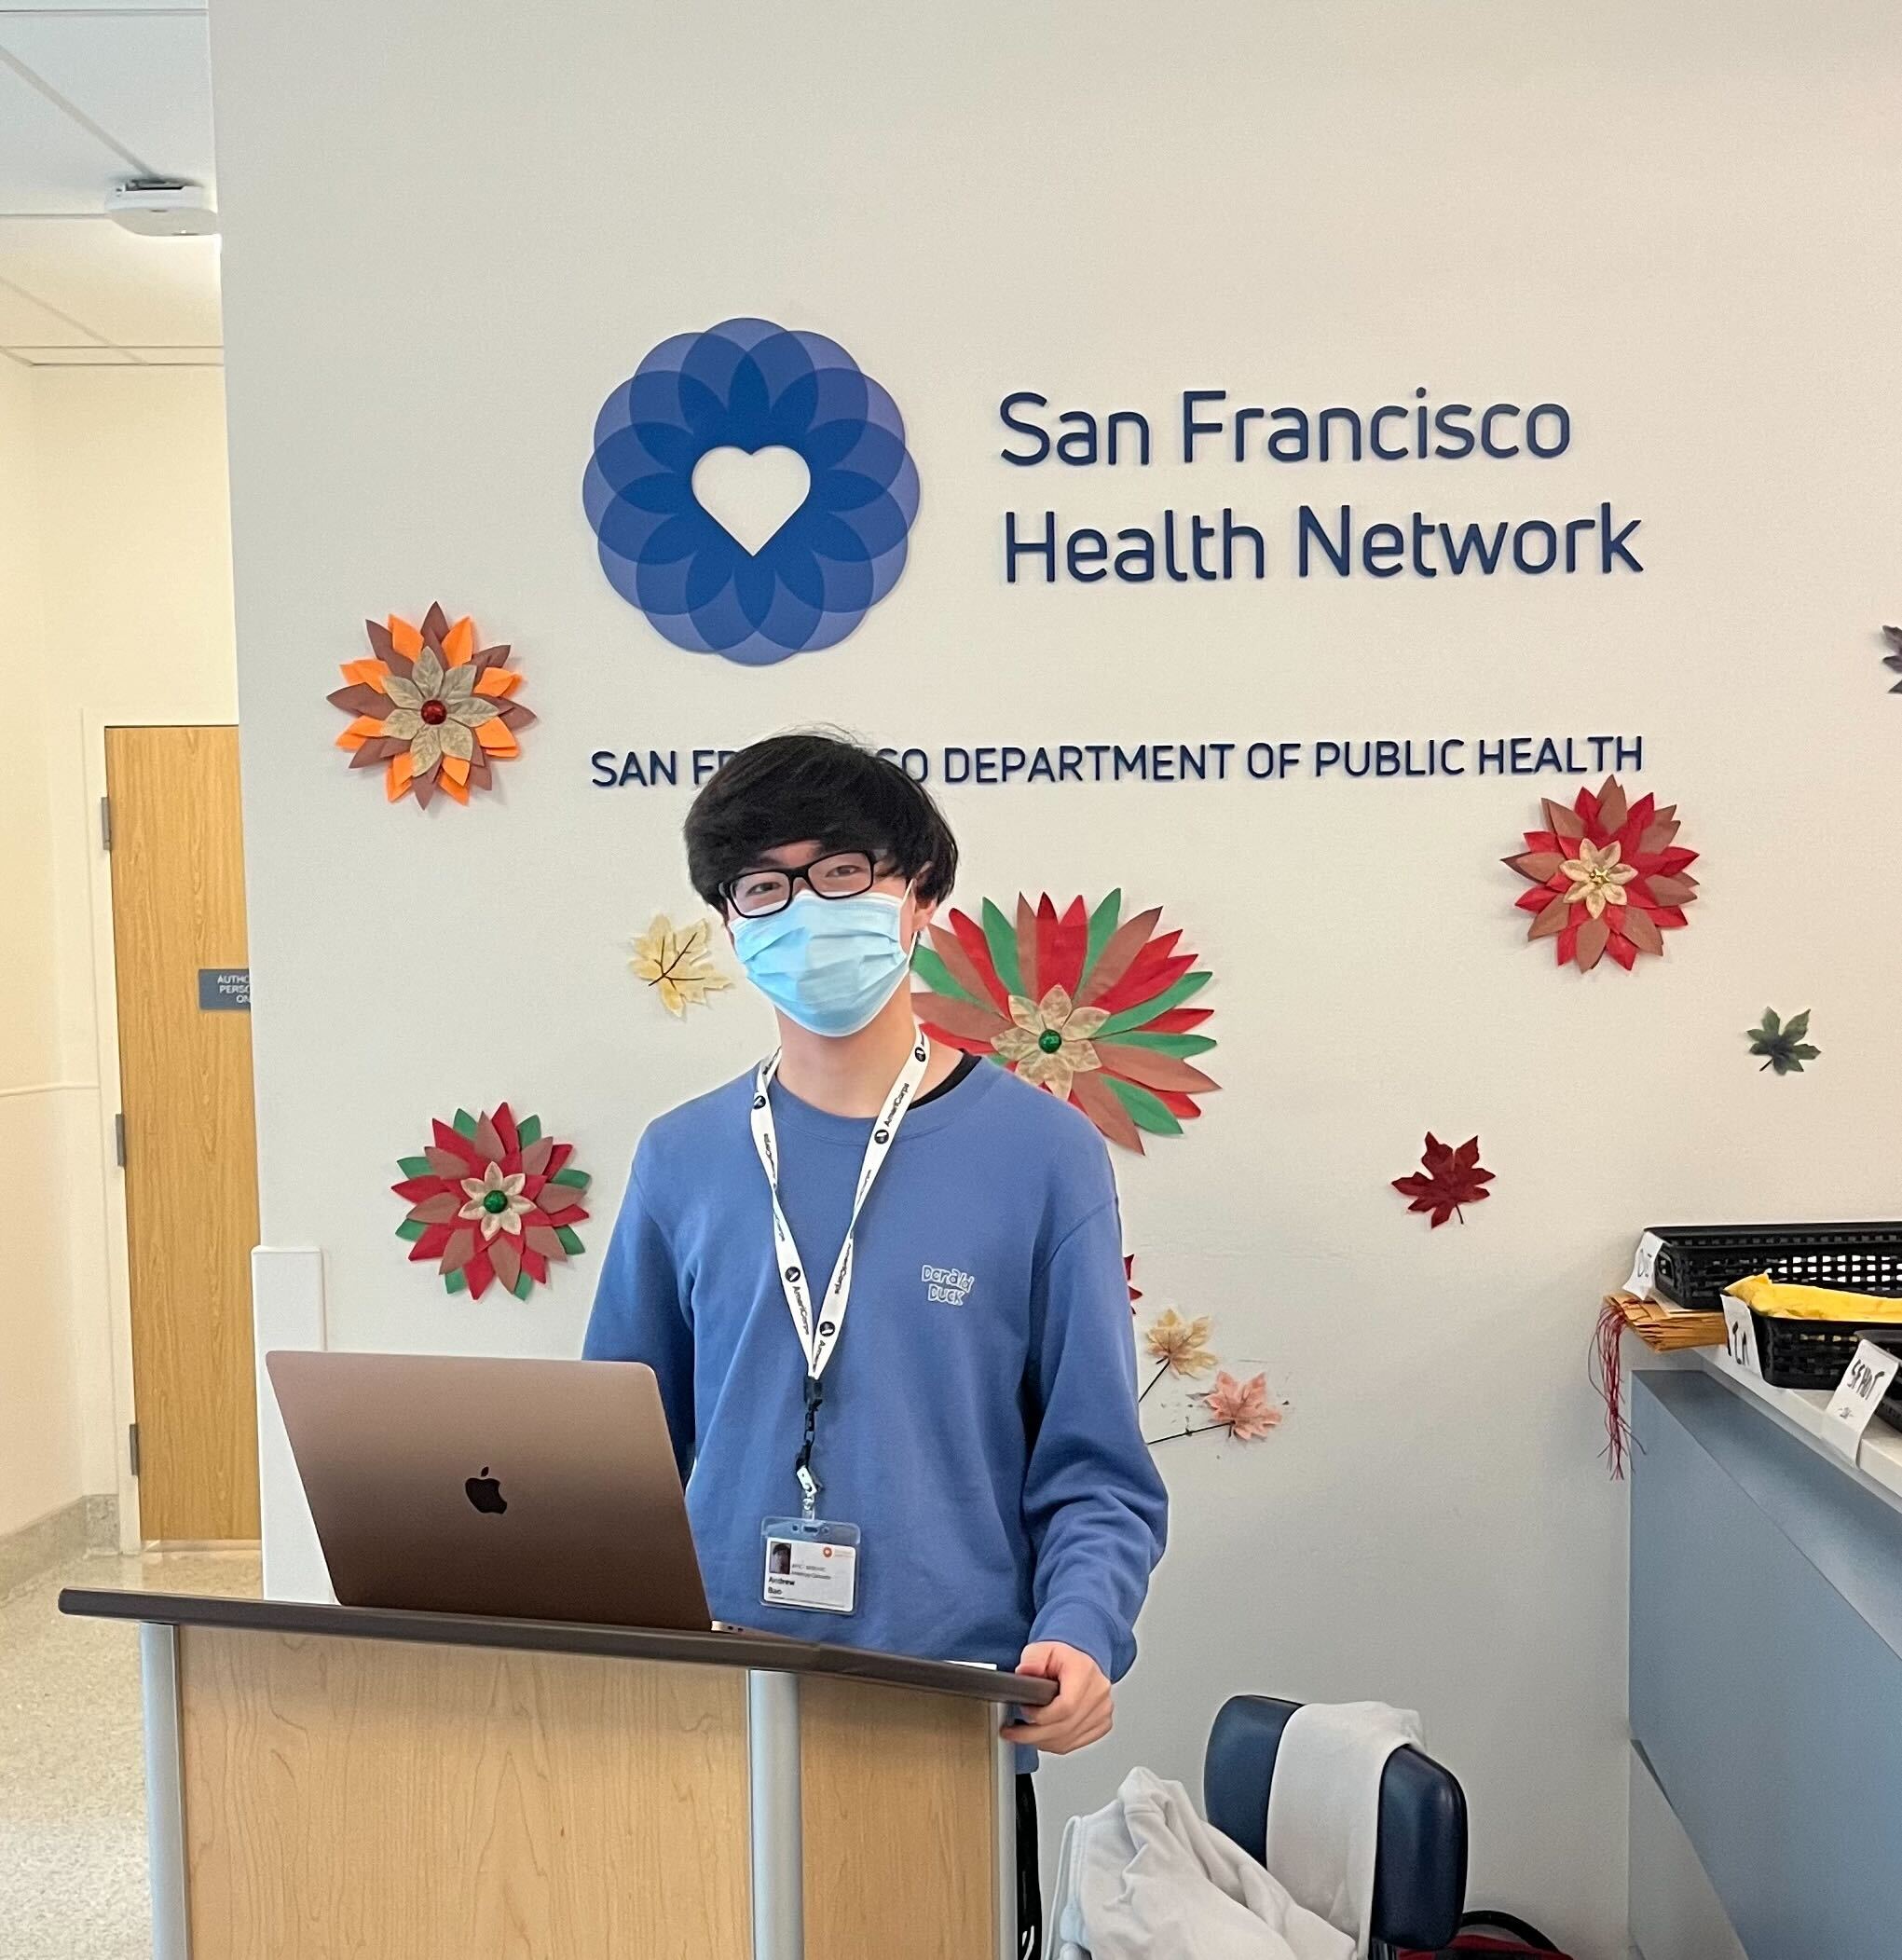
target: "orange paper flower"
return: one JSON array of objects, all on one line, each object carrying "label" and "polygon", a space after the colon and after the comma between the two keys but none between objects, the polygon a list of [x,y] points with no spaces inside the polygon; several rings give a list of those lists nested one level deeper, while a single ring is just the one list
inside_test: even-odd
[{"label": "orange paper flower", "polygon": [[392,802],[412,792],[418,806],[426,806],[438,790],[466,805],[472,789],[493,787],[492,761],[519,754],[516,732],[537,719],[512,698],[522,678],[507,665],[511,650],[506,645],[478,650],[473,624],[467,616],[451,624],[440,606],[432,604],[417,627],[392,614],[384,624],[365,622],[374,658],[346,663],[341,669],[348,685],[327,698],[353,718],[336,745],[352,752],[351,768],[384,765],[387,798]]}]

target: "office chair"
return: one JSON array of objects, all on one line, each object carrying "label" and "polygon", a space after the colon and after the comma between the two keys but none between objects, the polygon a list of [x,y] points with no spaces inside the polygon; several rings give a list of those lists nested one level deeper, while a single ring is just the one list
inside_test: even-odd
[{"label": "office chair", "polygon": [[[1401,1949],[1438,1950],[1453,1940],[1464,1905],[1468,1858],[1468,1818],[1463,1789],[1453,1774],[1414,1748],[1397,1749],[1385,1765],[1381,1783],[1371,1932],[1375,1960],[1389,1960]],[[1264,1859],[1268,1794],[1283,1729],[1299,1704],[1260,1695],[1232,1697],[1218,1713],[1205,1751],[1204,1808],[1209,1821],[1256,1858]]]}]

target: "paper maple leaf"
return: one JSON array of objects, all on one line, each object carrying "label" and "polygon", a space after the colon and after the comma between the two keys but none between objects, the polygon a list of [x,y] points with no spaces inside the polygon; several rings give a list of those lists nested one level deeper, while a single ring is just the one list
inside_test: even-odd
[{"label": "paper maple leaf", "polygon": [[[1902,676],[1902,628],[1895,625],[1886,625],[1881,630],[1893,650],[1883,657],[1884,665]],[[1898,679],[1889,692],[1902,693],[1902,679]]]},{"label": "paper maple leaf", "polygon": [[1761,1025],[1747,1032],[1751,1055],[1766,1057],[1761,1069],[1773,1069],[1780,1076],[1789,1072],[1803,1072],[1804,1062],[1817,1059],[1821,1050],[1807,1041],[1811,1010],[1806,1009],[1780,1025],[1776,1011],[1766,1007]]},{"label": "paper maple leaf", "polygon": [[1478,1165],[1479,1147],[1476,1136],[1457,1147],[1443,1144],[1429,1131],[1422,1156],[1423,1172],[1392,1180],[1392,1187],[1410,1199],[1410,1213],[1431,1213],[1431,1226],[1436,1228],[1457,1213],[1464,1223],[1462,1205],[1485,1199],[1490,1194],[1485,1187],[1495,1174]]},{"label": "paper maple leaf", "polygon": [[705,1005],[709,994],[729,988],[732,982],[712,966],[708,953],[710,925],[705,918],[683,927],[675,925],[664,914],[656,914],[646,933],[635,939],[631,968],[639,980],[657,991],[666,1009],[679,1019],[691,1004]]}]

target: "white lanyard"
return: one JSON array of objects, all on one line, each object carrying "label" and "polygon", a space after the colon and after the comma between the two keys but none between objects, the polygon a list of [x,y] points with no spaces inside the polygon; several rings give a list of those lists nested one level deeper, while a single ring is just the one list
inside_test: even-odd
[{"label": "white lanyard", "polygon": [[750,1118],[753,1140],[769,1185],[775,1254],[781,1285],[805,1362],[806,1432],[796,1470],[806,1517],[814,1517],[819,1487],[809,1468],[823,1377],[842,1336],[849,1303],[856,1223],[868,1196],[896,1139],[898,1130],[927,1072],[929,1050],[924,1036],[914,1029],[912,1048],[884,1099],[867,1143],[846,1231],[823,1298],[821,1313],[815,1318],[801,1258],[781,1206],[778,1188],[778,1153],[769,1092],[781,1061],[777,1050],[757,1068]]}]

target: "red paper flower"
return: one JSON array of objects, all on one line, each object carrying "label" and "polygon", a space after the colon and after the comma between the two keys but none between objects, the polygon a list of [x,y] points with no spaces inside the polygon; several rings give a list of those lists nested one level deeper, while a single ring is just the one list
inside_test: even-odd
[{"label": "red paper flower", "polygon": [[591,1179],[568,1165],[574,1146],[543,1137],[538,1117],[516,1121],[505,1103],[479,1117],[458,1109],[452,1124],[433,1122],[433,1143],[422,1156],[399,1160],[405,1178],[391,1188],[411,1206],[396,1235],[411,1242],[411,1261],[435,1259],[448,1292],[480,1297],[494,1279],[521,1299],[548,1280],[550,1266],[585,1249],[574,1227],[589,1216],[582,1204]]},{"label": "red paper flower", "polygon": [[1122,894],[1115,890],[1088,912],[1080,896],[1060,913],[1050,898],[1018,898],[1014,924],[988,898],[981,905],[981,924],[954,910],[915,952],[912,967],[924,985],[912,995],[919,1022],[939,1041],[992,1059],[1081,1108],[1111,1141],[1141,1153],[1143,1134],[1180,1135],[1183,1121],[1201,1113],[1195,1098],[1219,1086],[1186,1059],[1214,1048],[1212,1037],[1190,1032],[1209,1018],[1210,1009],[1184,1006],[1212,976],[1177,949],[1180,931],[1156,935],[1159,907],[1120,922]]},{"label": "red paper flower", "polygon": [[1590,971],[1607,953],[1628,971],[1641,953],[1663,954],[1663,931],[1686,925],[1685,907],[1695,899],[1698,882],[1686,873],[1698,854],[1676,846],[1675,805],[1659,809],[1649,793],[1630,804],[1616,777],[1608,777],[1596,795],[1581,789],[1571,810],[1544,799],[1545,830],[1526,833],[1526,851],[1502,860],[1533,884],[1514,902],[1533,915],[1528,939],[1556,936],[1556,961]]}]

